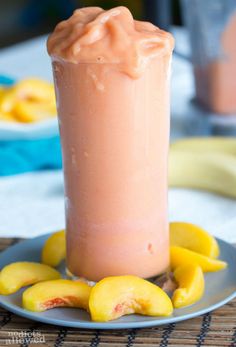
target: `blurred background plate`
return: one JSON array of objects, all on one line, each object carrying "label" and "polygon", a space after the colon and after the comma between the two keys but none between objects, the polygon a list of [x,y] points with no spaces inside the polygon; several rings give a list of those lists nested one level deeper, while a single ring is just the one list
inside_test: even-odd
[{"label": "blurred background plate", "polygon": [[[37,171],[54,169],[61,169],[61,154],[59,134],[57,117],[56,117],[30,123],[25,123],[16,121],[10,122],[4,120],[0,121],[0,161],[2,165],[0,167],[0,176],[13,175],[33,171]],[[0,86],[10,86],[14,84],[16,80],[10,76],[6,75],[0,75]]]},{"label": "blurred background plate", "polygon": [[0,140],[17,140],[32,139],[36,139],[58,135],[58,125],[57,118],[53,119],[50,119],[35,123],[29,124],[17,123],[16,121],[15,123],[3,121],[0,122]]},{"label": "blurred background plate", "polygon": [[[30,139],[30,140],[43,138],[55,136],[59,134],[58,127],[58,122],[56,116],[56,118],[43,120],[38,122],[30,123],[14,122],[0,121],[0,141],[5,140],[23,140]],[[10,86],[15,83],[15,79],[10,76],[6,75],[0,75],[0,86]]]}]

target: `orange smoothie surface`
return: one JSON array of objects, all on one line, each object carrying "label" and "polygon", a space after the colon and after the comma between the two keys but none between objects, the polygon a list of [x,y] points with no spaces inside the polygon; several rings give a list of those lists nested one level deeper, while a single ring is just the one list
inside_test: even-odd
[{"label": "orange smoothie surface", "polygon": [[160,29],[148,22],[137,21],[133,19],[132,15],[129,10],[125,7],[120,6],[107,11],[97,7],[89,7],[76,10],[72,16],[67,20],[60,22],[56,27],[53,33],[48,40],[48,51],[51,56],[60,58],[73,63],[115,63],[120,65],[120,70],[124,72],[133,78],[138,78],[142,74],[150,59],[163,54],[167,54],[173,49],[174,41],[171,34]]},{"label": "orange smoothie surface", "polygon": [[167,171],[169,136],[169,88],[170,64],[173,47],[173,37],[149,23],[135,21],[127,8],[119,7],[106,11],[96,7],[77,9],[71,18],[58,24],[48,41],[48,51],[52,58],[62,147],[65,185],[67,244],[67,267],[75,275],[96,281],[106,276],[132,274],[147,278],[165,272],[169,265],[169,240],[167,208]]}]

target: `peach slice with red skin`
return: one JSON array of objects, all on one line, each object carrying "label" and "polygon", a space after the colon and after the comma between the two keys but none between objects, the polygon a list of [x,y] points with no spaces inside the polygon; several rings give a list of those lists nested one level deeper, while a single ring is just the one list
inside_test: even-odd
[{"label": "peach slice with red skin", "polygon": [[54,267],[58,266],[63,259],[65,259],[66,253],[66,245],[65,232],[66,231],[62,230],[52,234],[46,241],[43,248],[42,253],[42,263],[46,264],[50,266]]},{"label": "peach slice with red skin", "polygon": [[191,264],[187,264],[189,265],[184,265],[177,268],[174,272],[174,278],[178,284],[178,288],[174,292],[172,298],[173,307],[178,308],[188,306],[197,302],[203,296],[205,284],[203,272],[199,265]]},{"label": "peach slice with red skin", "polygon": [[83,282],[63,279],[59,279],[57,280],[47,281],[38,283],[24,291],[22,299],[23,307],[28,310],[36,312],[41,312],[50,309],[58,307],[71,307],[82,308],[88,311],[88,305],[91,288],[89,285]]},{"label": "peach slice with red skin", "polygon": [[217,258],[220,252],[218,244],[215,238],[203,229],[195,225],[190,223],[180,222],[171,222],[170,225],[170,242],[171,246],[179,246],[201,254],[202,254],[211,258]]},{"label": "peach slice with red skin", "polygon": [[57,279],[61,277],[60,273],[47,265],[38,263],[30,262],[16,262],[8,265],[3,268],[0,273],[0,295],[8,295],[13,293],[17,291],[22,287],[33,284],[39,282],[48,280]]},{"label": "peach slice with red skin", "polygon": [[168,316],[172,314],[173,310],[173,306],[171,301],[167,294],[159,287],[152,283],[136,276],[115,276],[111,277],[107,277],[100,281],[92,288],[89,300],[89,310],[93,321],[104,322],[116,319],[124,315],[135,313],[144,315],[155,316]]},{"label": "peach slice with red skin", "polygon": [[227,263],[223,261],[214,259],[203,255],[199,253],[191,251],[185,248],[176,246],[171,246],[170,249],[170,258],[171,268],[174,270],[178,267],[183,265],[196,264],[200,266],[202,268],[203,272],[212,272],[222,270],[226,268],[227,267]]}]

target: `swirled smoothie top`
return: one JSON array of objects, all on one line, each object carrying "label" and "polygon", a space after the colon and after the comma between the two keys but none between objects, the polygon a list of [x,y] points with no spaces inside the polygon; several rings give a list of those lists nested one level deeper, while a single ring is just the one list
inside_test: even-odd
[{"label": "swirled smoothie top", "polygon": [[98,7],[88,7],[76,10],[69,19],[61,22],[57,25],[54,31],[49,37],[47,44],[48,52],[54,59],[61,59],[73,63],[112,63],[119,64],[122,71],[133,78],[138,78],[142,73],[150,59],[160,55],[170,55],[173,49],[174,44],[174,40],[171,34],[160,29],[150,23],[134,20],[129,10],[125,7],[120,6],[106,11]]}]

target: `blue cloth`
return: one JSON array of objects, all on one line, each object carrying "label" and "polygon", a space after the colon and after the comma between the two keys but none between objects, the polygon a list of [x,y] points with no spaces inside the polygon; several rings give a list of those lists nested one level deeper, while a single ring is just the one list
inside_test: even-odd
[{"label": "blue cloth", "polygon": [[4,85],[8,86],[12,85],[15,81],[14,79],[8,76],[2,75],[0,75],[0,85]]},{"label": "blue cloth", "polygon": [[0,141],[0,176],[12,175],[31,171],[44,170],[57,169],[61,169],[62,165],[60,142],[59,136],[55,136],[50,138],[33,140],[5,141]]}]

